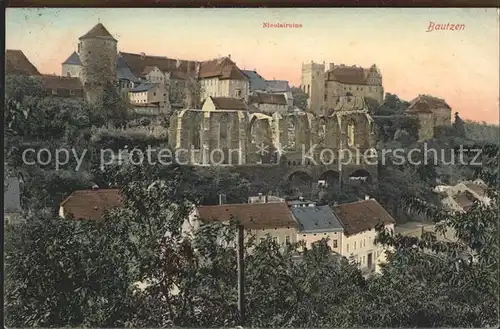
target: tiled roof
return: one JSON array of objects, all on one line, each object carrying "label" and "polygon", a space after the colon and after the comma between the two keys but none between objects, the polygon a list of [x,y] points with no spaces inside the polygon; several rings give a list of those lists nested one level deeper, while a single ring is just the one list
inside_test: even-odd
[{"label": "tiled roof", "polygon": [[201,62],[199,74],[199,78],[213,78],[217,77],[221,79],[248,80],[247,76],[239,69],[233,61],[227,57],[222,57],[224,58],[220,58]]},{"label": "tiled roof", "polygon": [[79,190],[75,191],[61,203],[60,207],[63,207],[65,214],[72,214],[74,219],[93,219],[95,220],[100,219],[104,212],[106,210],[122,206],[123,199],[120,193],[119,189],[100,189],[96,190]]},{"label": "tiled roof", "polygon": [[79,90],[83,89],[80,79],[76,77],[66,77],[50,75],[42,75],[41,78],[42,83],[46,89],[56,89]]},{"label": "tiled roof", "polygon": [[81,65],[80,57],[76,51],[75,51],[61,64],[76,65]]},{"label": "tiled roof", "polygon": [[265,104],[283,105],[287,105],[287,103],[286,98],[284,94],[280,94],[266,93],[257,92],[253,94],[255,95],[250,96],[250,103]]},{"label": "tiled roof", "polygon": [[267,90],[268,86],[266,80],[255,71],[246,70],[242,70],[242,73],[248,78],[249,82],[249,87],[251,92],[259,90],[259,91],[263,91]]},{"label": "tiled roof", "polygon": [[6,53],[5,62],[5,73],[15,75],[41,75],[37,69],[29,60],[21,50],[13,50],[7,49],[5,55]]},{"label": "tiled roof", "polygon": [[22,211],[20,197],[20,182],[18,178],[7,178],[5,183],[7,184],[7,188],[4,193],[4,213],[19,213]]},{"label": "tiled roof", "polygon": [[348,236],[374,229],[378,223],[391,224],[396,224],[394,219],[374,198],[369,200],[366,200],[338,205],[334,207],[335,212],[342,225],[344,228],[344,234]]},{"label": "tiled roof", "polygon": [[155,84],[149,83],[143,83],[133,88],[130,92],[144,92],[150,90],[155,87]]},{"label": "tiled roof", "polygon": [[468,183],[464,185],[481,197],[485,196],[487,188],[483,186],[473,183]]},{"label": "tiled roof", "polygon": [[339,66],[335,66],[332,70],[327,71],[326,75],[328,81],[336,81],[345,84],[350,84],[363,85],[367,84],[367,80],[366,73],[364,69],[360,67]]},{"label": "tiled roof", "polygon": [[273,92],[287,92],[291,90],[290,85],[289,87],[289,82],[285,80],[267,80],[266,82],[268,87],[267,90]]},{"label": "tiled roof", "polygon": [[304,207],[292,207],[291,210],[293,215],[299,224],[300,228],[299,230],[304,233],[311,232],[342,232],[343,228],[334,212],[329,206],[325,205],[326,206]]},{"label": "tiled roof", "polygon": [[243,100],[238,98],[220,97],[210,97],[216,108],[216,109],[227,110],[247,110],[248,108],[246,104]]},{"label": "tiled roof", "polygon": [[455,202],[464,210],[466,211],[473,205],[476,200],[476,198],[468,191],[463,192],[459,193],[452,197]]},{"label": "tiled roof", "polygon": [[440,108],[447,108],[451,110],[451,108],[444,99],[442,99],[428,95],[420,95],[413,99],[410,103],[408,107],[407,112],[419,112],[432,113],[432,110]]},{"label": "tiled roof", "polygon": [[154,56],[130,53],[120,52],[119,56],[120,56],[123,63],[127,65],[135,76],[140,77],[148,66],[153,67],[157,67],[164,72],[170,72],[172,78],[182,80],[194,75],[196,71],[197,62],[194,61],[180,60],[159,56]]},{"label": "tiled roof", "polygon": [[90,30],[85,34],[78,39],[91,38],[95,38],[104,37],[111,38],[114,40],[116,40],[110,33],[103,25],[102,23],[99,23],[96,25]]},{"label": "tiled roof", "polygon": [[232,217],[243,225],[246,229],[263,229],[286,228],[297,228],[298,224],[294,219],[286,203],[255,203],[251,204],[233,204],[210,206],[197,206],[200,219],[208,221],[228,221]]}]

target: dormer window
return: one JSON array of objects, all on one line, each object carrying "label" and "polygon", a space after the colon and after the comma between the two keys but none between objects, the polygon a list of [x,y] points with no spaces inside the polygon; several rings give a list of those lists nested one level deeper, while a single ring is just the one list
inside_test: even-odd
[{"label": "dormer window", "polygon": [[57,89],[52,89],[52,95],[57,95]]}]

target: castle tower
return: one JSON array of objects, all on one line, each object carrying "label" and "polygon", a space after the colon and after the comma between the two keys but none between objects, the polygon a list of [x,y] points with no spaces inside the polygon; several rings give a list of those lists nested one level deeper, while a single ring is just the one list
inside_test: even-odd
[{"label": "castle tower", "polygon": [[324,109],[325,87],[325,64],[318,64],[311,61],[312,63],[302,64],[301,85],[303,91],[308,94],[308,110],[309,110],[316,115],[323,115]]},{"label": "castle tower", "polygon": [[89,102],[96,102],[103,94],[107,86],[116,86],[116,69],[117,45],[117,41],[100,22],[88,32],[79,38],[78,51],[81,63],[81,67],[80,78],[85,91],[86,97]]}]

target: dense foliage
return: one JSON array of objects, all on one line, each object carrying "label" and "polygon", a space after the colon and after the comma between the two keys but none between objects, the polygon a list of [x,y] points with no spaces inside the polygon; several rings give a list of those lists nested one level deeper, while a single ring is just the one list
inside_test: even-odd
[{"label": "dense foliage", "polygon": [[[30,210],[19,223],[5,225],[5,325],[16,327],[52,327],[75,326],[102,327],[218,327],[238,325],[236,255],[233,246],[235,227],[218,224],[206,225],[192,237],[182,237],[179,227],[194,203],[216,204],[219,193],[226,192],[230,202],[243,202],[248,195],[249,183],[237,175],[224,171],[202,172],[183,166],[137,165],[111,166],[103,170],[74,172],[73,162],[58,170],[52,166],[26,166],[19,162],[20,145],[55,148],[65,145],[81,148],[120,147],[124,145],[143,147],[148,143],[163,143],[146,137],[103,128],[90,129],[91,116],[81,107],[71,108],[83,121],[64,115],[51,104],[56,100],[37,100],[33,108],[49,117],[53,140],[41,136],[36,123],[41,117],[26,116],[24,112],[34,95],[23,87],[7,95],[8,107],[6,144],[10,151],[6,156],[7,169],[24,176],[23,191],[24,208]],[[477,204],[465,213],[443,213],[429,198],[429,183],[439,176],[434,167],[386,166],[377,189],[363,185],[346,185],[342,193],[329,191],[337,201],[351,201],[352,197],[368,193],[376,197],[388,207],[423,213],[456,232],[458,242],[442,242],[430,233],[420,239],[396,235],[379,229],[378,243],[390,246],[389,261],[380,275],[365,277],[353,263],[332,253],[324,240],[301,252],[301,245],[279,246],[270,239],[258,244],[250,238],[245,249],[247,326],[252,327],[465,327],[498,325],[498,222],[496,209],[498,197],[498,146],[484,147],[483,167],[473,171],[490,184],[493,203],[489,206]],[[98,179],[99,185],[119,184],[125,199],[125,207],[108,211],[102,220],[93,222],[56,219],[57,204],[73,190],[92,186]],[[450,137],[447,145],[458,142]],[[72,104],[58,99],[65,106]]]}]

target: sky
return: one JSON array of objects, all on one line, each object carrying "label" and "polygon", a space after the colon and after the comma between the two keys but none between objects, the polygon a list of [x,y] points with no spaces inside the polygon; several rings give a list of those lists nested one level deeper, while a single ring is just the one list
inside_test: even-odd
[{"label": "sky", "polygon": [[[375,63],[382,73],[384,89],[408,101],[420,94],[428,94],[445,99],[455,112],[465,119],[499,123],[499,61],[499,9],[431,8],[287,8],[224,9],[124,8],[31,8],[6,8],[6,49],[21,49],[42,73],[61,74],[61,64],[77,47],[78,38],[100,21],[118,41],[118,50],[122,51],[190,60],[205,60],[229,55],[241,69],[255,69],[266,79],[289,80],[292,85],[300,85],[301,65],[312,61],[368,67]],[[427,32],[430,22],[437,24],[464,24],[465,28],[459,31],[443,30]],[[263,23],[300,23],[302,28],[263,28]]]}]

